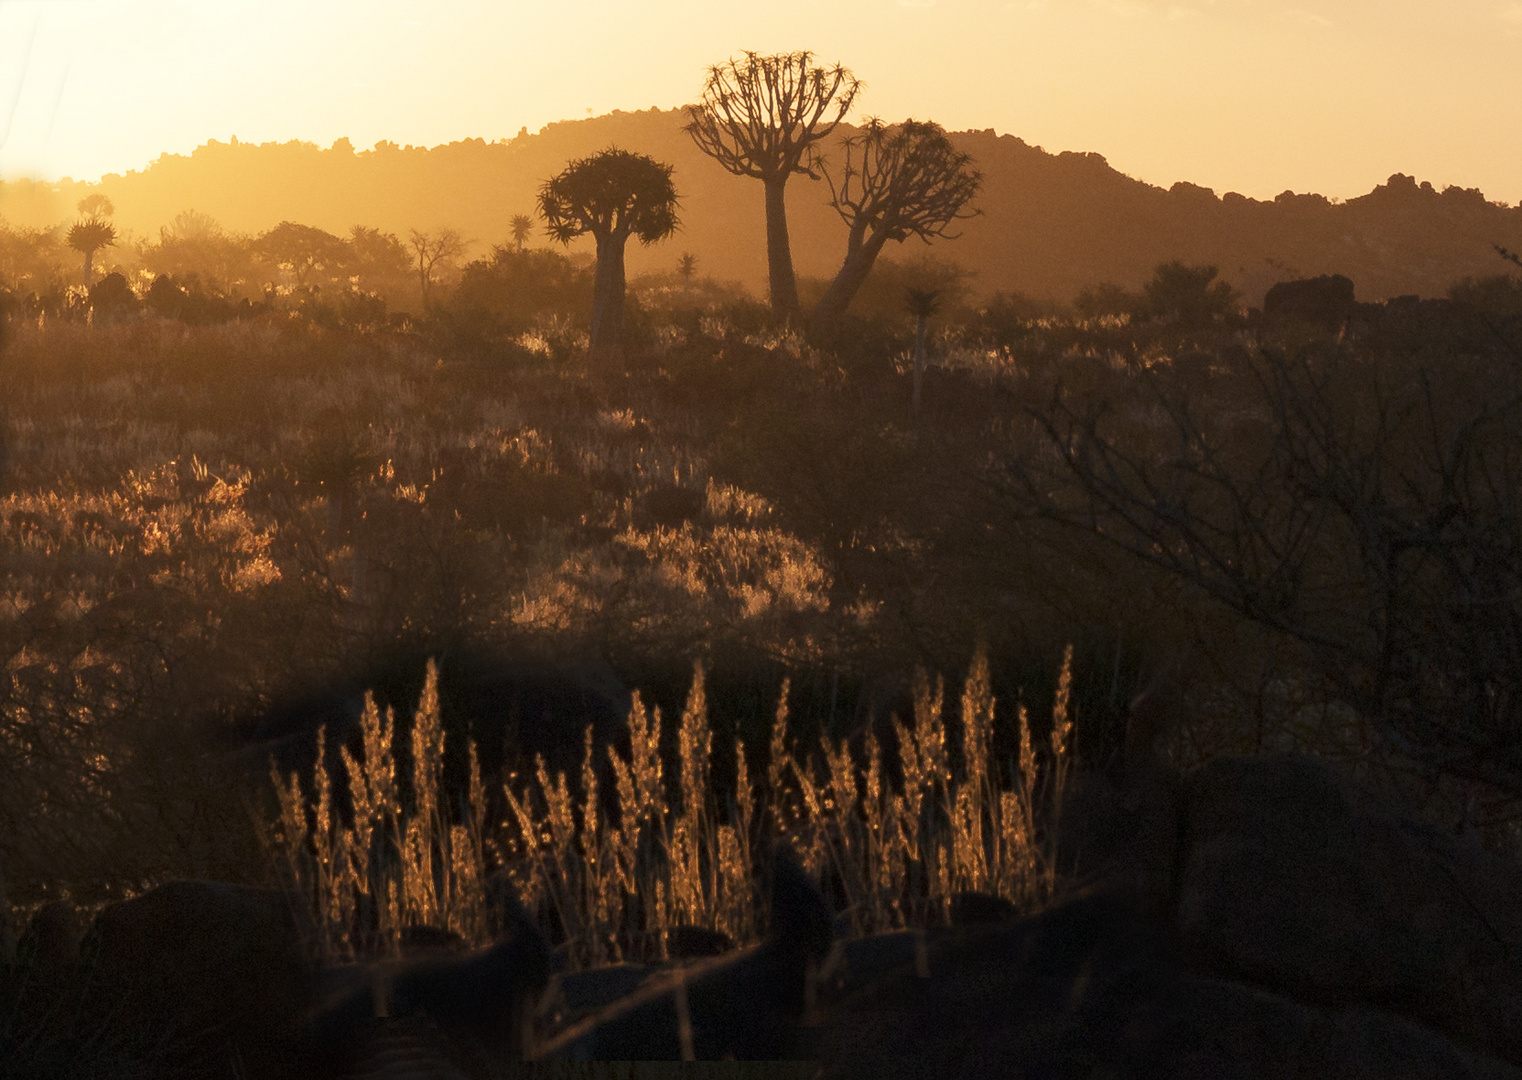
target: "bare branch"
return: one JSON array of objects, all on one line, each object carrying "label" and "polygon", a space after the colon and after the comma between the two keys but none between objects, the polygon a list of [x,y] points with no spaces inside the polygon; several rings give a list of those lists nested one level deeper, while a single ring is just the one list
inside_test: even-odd
[{"label": "bare branch", "polygon": [[771,181],[798,172],[815,178],[815,144],[830,134],[849,110],[862,84],[839,63],[827,69],[815,66],[810,51],[764,56],[748,51],[743,56],[712,67],[699,104],[685,107],[690,120],[685,129],[697,145],[733,174]]}]

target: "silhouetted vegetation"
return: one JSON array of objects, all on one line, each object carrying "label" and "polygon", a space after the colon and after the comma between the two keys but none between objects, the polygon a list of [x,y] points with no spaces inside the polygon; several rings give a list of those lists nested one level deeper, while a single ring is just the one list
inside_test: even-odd
[{"label": "silhouetted vegetation", "polygon": [[838,185],[827,169],[833,205],[849,228],[844,265],[810,315],[816,322],[839,318],[861,287],[886,242],[901,243],[913,235],[927,242],[933,237],[950,238],[949,225],[976,212],[968,205],[981,184],[981,176],[971,168],[971,156],[955,151],[939,125],[912,121],[891,127],[870,119],[860,132],[843,140],[845,156]]},{"label": "silhouetted vegetation", "polygon": [[597,249],[589,345],[595,350],[619,353],[622,344],[626,284],[623,248],[631,235],[647,246],[670,235],[677,229],[677,194],[671,180],[671,168],[647,156],[610,148],[591,157],[571,163],[563,172],[545,183],[540,195],[540,209],[552,237],[563,244],[589,232],[594,237]]},{"label": "silhouetted vegetation", "polygon": [[787,180],[796,173],[814,178],[820,152],[817,144],[830,134],[848,112],[860,88],[860,81],[840,64],[825,69],[814,64],[811,52],[768,55],[745,52],[742,57],[712,67],[698,104],[687,108],[688,122],[685,129],[700,149],[733,174],[762,180],[765,190],[768,279],[773,312],[786,316],[799,310],[784,198]]},{"label": "silhouetted vegetation", "polygon": [[[330,231],[292,220],[246,235],[188,209],[146,241],[116,231],[105,196],[82,200],[72,229],[0,228],[4,477],[0,477],[0,871],[20,909],[65,895],[90,905],[176,876],[278,884],[299,901],[315,947],[328,962],[399,949],[405,933],[481,944],[492,938],[485,883],[494,872],[522,897],[573,966],[667,957],[674,933],[718,951],[764,936],[751,878],[775,841],[788,840],[856,934],[945,922],[953,912],[1034,912],[1071,886],[1054,839],[1071,769],[1129,781],[1238,752],[1307,750],[1511,857],[1522,853],[1522,717],[1518,710],[1522,283],[1515,275],[1454,275],[1443,298],[1358,302],[1353,275],[1289,275],[1250,291],[1203,247],[1184,244],[1119,281],[1020,294],[955,258],[962,246],[895,261],[887,241],[946,239],[997,179],[934,122],[840,128],[832,173],[820,150],[860,87],[847,69],[814,67],[810,54],[746,55],[714,68],[685,130],[706,156],[766,185],[769,305],[689,251],[627,276],[624,245],[666,239],[678,228],[674,165],[618,148],[560,162],[537,207],[558,244],[593,235],[596,255],[531,245],[532,219],[517,213],[480,258],[455,227]],[[824,173],[849,237],[835,276],[794,276],[783,192],[788,177]],[[1376,198],[1456,199],[1483,221],[1496,208],[1394,182]],[[1351,210],[1292,196],[1272,211],[1316,220]],[[944,674],[964,671],[957,725],[946,719]],[[1104,186],[1103,161],[1055,159]],[[416,1010],[428,974],[453,962],[409,968]]]}]

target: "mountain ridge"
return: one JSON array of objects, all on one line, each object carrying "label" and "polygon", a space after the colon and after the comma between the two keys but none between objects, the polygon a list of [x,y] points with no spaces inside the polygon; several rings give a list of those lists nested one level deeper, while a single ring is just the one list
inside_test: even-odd
[{"label": "mountain ridge", "polygon": [[[1166,189],[1124,175],[1097,153],[1049,151],[986,128],[948,133],[957,148],[970,154],[985,180],[976,218],[959,223],[959,239],[937,241],[929,250],[972,271],[977,293],[1013,292],[1064,301],[1084,287],[1106,281],[1135,289],[1161,261],[1210,263],[1253,304],[1277,281],[1339,272],[1353,279],[1363,301],[1404,294],[1442,295],[1455,280],[1501,272],[1494,245],[1522,249],[1522,208],[1489,201],[1478,189],[1436,188],[1399,172],[1364,196],[1341,201],[1287,191],[1270,201],[1178,182]],[[13,181],[0,184],[0,219],[14,226],[49,227],[75,219],[74,204],[87,193],[104,192],[116,206],[115,223],[133,236],[153,238],[184,209],[208,214],[231,232],[258,233],[288,219],[343,235],[355,224],[397,232],[454,227],[476,243],[475,256],[509,240],[512,215],[533,212],[538,186],[571,160],[615,144],[674,165],[683,227],[673,239],[646,249],[630,245],[630,273],[674,269],[681,252],[695,254],[700,274],[739,282],[761,296],[766,291],[762,185],[726,172],[685,136],[681,109],[653,109],[558,122],[496,142],[470,138],[426,149],[385,142],[357,152],[346,138],[324,148],[308,142],[260,143],[208,141],[188,155],[164,154],[141,170],[107,175],[97,183]],[[828,185],[798,175],[788,186],[789,225],[797,273],[808,278],[833,276],[845,252],[845,227],[828,203]],[[916,240],[885,250],[899,259],[927,249]],[[836,157],[834,135],[826,141],[826,159]]]}]

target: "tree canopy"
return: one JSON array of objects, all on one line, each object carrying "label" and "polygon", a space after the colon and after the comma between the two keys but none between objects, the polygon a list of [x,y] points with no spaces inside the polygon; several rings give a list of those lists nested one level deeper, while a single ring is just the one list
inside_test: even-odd
[{"label": "tree canopy", "polygon": [[855,134],[843,140],[845,159],[838,181],[827,173],[834,207],[848,227],[847,253],[842,267],[815,311],[816,318],[840,315],[860,287],[882,247],[890,240],[899,243],[915,235],[928,242],[932,237],[953,238],[952,223],[975,215],[969,204],[982,185],[982,175],[971,167],[971,155],[956,150],[939,124],[912,120],[890,126],[873,117]]},{"label": "tree canopy", "polygon": [[562,173],[542,185],[539,202],[551,236],[563,244],[590,232],[597,241],[597,260],[590,345],[595,349],[610,348],[617,350],[621,343],[625,290],[624,247],[631,234],[647,245],[670,236],[678,227],[677,196],[671,177],[672,167],[644,155],[613,148],[571,162]]},{"label": "tree canopy", "polygon": [[677,227],[676,205],[678,197],[671,179],[672,168],[642,154],[612,148],[570,163],[562,173],[542,185],[539,206],[552,237],[563,244],[588,233],[598,238],[634,235],[646,246],[670,235]]},{"label": "tree canopy", "polygon": [[686,108],[689,119],[685,129],[699,147],[732,174],[760,179],[765,183],[769,281],[773,310],[790,313],[797,310],[798,298],[789,245],[783,194],[788,177],[799,172],[817,180],[817,143],[830,134],[852,106],[861,84],[851,72],[839,64],[827,68],[816,65],[809,51],[762,56],[750,51],[711,68],[699,102]]},{"label": "tree canopy", "polygon": [[862,84],[849,70],[838,64],[827,68],[815,65],[810,51],[764,56],[746,50],[741,58],[712,66],[699,103],[685,107],[690,120],[685,129],[699,147],[733,174],[771,181],[798,172],[816,178],[816,144],[831,133],[850,108]]},{"label": "tree canopy", "polygon": [[77,223],[71,227],[67,235],[67,242],[70,247],[84,255],[83,277],[86,288],[91,285],[93,277],[93,256],[100,247],[114,246],[117,236],[116,228],[109,222],[94,217]]},{"label": "tree canopy", "polygon": [[349,247],[344,240],[321,229],[288,221],[284,221],[260,237],[256,245],[259,251],[293,276],[297,287],[305,286],[314,272],[331,272],[344,263],[349,254]]}]

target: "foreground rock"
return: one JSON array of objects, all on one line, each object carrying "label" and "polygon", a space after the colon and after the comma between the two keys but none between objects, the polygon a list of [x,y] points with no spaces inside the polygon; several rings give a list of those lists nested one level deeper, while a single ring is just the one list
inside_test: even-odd
[{"label": "foreground rock", "polygon": [[356,1077],[389,1074],[398,1061],[410,1062],[408,1075],[496,1076],[506,1062],[524,1060],[532,1037],[532,1021],[550,978],[551,956],[546,940],[515,901],[502,939],[488,949],[452,955],[441,950],[414,959],[365,965],[352,973],[334,999],[321,1003],[302,1029],[304,1075],[312,1077]]},{"label": "foreground rock", "polygon": [[[559,1004],[563,1018],[574,1021],[540,1048],[544,1059],[617,1060],[787,1060],[811,1056],[802,1022],[807,1011],[811,975],[829,953],[833,938],[832,916],[827,903],[789,851],[777,854],[773,871],[770,933],[761,946],[691,964],[643,971],[632,964],[567,978]],[[609,991],[619,995],[611,1002],[605,998]]]},{"label": "foreground rock", "polygon": [[1355,1005],[1319,1008],[1243,982],[1211,977],[1190,969],[1178,935],[1138,914],[1132,898],[1112,893],[1074,901],[1019,924],[931,930],[918,947],[911,933],[855,941],[845,950],[842,974],[825,987],[811,1046],[826,1078],[1026,1077],[1059,1080],[1097,1077],[1250,1080],[1288,1077],[1387,1080],[1394,1078],[1522,1080],[1522,1070],[1463,1046],[1405,1017]]},{"label": "foreground rock", "polygon": [[1460,1041],[1522,1065],[1522,868],[1376,802],[1325,765],[1297,756],[1212,761],[1186,779],[1176,922],[1191,961],[1204,971],[1247,980],[1309,1001],[1351,1003],[1402,1014]]},{"label": "foreground rock", "polygon": [[295,918],[285,896],[279,892],[212,882],[173,882],[104,909],[91,926],[81,950],[81,996],[73,1034],[111,1047],[114,1056],[177,1076],[276,1076],[289,1067],[292,1038],[308,1005],[311,973]]},{"label": "foreground rock", "polygon": [[1522,1078],[1522,870],[1372,799],[1323,764],[1294,755],[1214,761],[1191,775],[1127,797],[1092,780],[1078,785],[1061,841],[1070,867],[1088,876],[1093,893],[1021,922],[882,936],[848,944],[839,973],[825,985],[812,1048],[828,1077],[1159,1077]]}]

